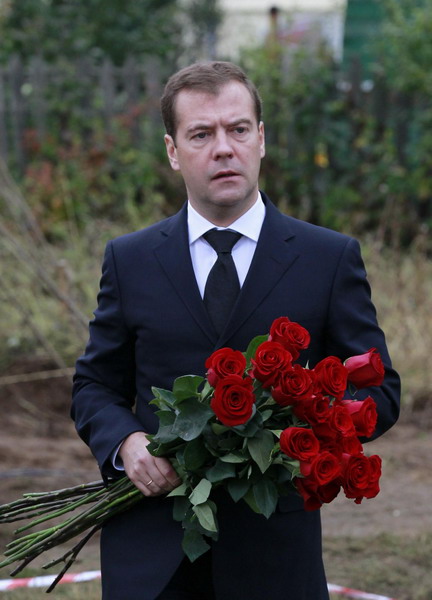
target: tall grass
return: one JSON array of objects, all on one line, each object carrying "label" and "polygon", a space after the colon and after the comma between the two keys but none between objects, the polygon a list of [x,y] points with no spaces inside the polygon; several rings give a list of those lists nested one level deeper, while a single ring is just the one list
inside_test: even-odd
[{"label": "tall grass", "polygon": [[407,408],[419,408],[432,393],[432,261],[426,247],[427,240],[421,238],[408,250],[384,248],[369,238],[363,246],[366,265],[380,324],[386,335],[389,351],[396,369],[401,375],[403,392],[402,397],[403,406]]}]

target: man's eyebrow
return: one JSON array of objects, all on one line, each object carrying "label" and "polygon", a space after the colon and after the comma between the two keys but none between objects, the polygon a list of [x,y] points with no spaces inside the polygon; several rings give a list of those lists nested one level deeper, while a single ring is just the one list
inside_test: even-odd
[{"label": "man's eyebrow", "polygon": [[195,123],[197,124],[193,124],[186,129],[187,133],[192,133],[197,130],[206,130],[211,129],[212,125],[208,123]]},{"label": "man's eyebrow", "polygon": [[[214,126],[210,123],[206,123],[199,123],[193,124],[186,129],[187,133],[192,133],[197,130],[209,130]],[[243,124],[252,125],[253,121],[247,117],[239,118],[228,122],[227,125],[229,127],[234,127]]]},{"label": "man's eyebrow", "polygon": [[228,126],[236,126],[241,124],[245,124],[252,125],[253,123],[253,121],[249,118],[245,118],[240,118],[228,123]]}]

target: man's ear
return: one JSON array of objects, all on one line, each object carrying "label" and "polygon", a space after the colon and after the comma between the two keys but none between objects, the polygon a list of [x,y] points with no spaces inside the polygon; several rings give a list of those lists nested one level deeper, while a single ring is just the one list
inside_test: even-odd
[{"label": "man's ear", "polygon": [[175,143],[173,139],[169,134],[165,134],[164,139],[166,147],[168,158],[171,166],[174,171],[179,171],[180,169],[177,157],[177,149]]},{"label": "man's ear", "polygon": [[260,154],[261,158],[264,158],[265,154],[265,134],[264,123],[261,121],[259,124],[259,129],[260,149]]}]

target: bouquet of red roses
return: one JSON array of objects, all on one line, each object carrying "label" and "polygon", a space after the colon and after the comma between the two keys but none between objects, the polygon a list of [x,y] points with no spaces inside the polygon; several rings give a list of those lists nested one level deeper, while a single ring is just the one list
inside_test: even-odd
[{"label": "bouquet of red roses", "polygon": [[[186,375],[175,379],[172,390],[153,388],[153,403],[158,407],[159,428],[147,448],[152,454],[169,458],[182,479],[182,484],[167,495],[173,498],[173,518],[182,522],[184,530],[183,549],[192,561],[209,548],[204,536],[217,539],[217,506],[212,495],[213,488],[223,487],[235,502],[244,501],[254,511],[268,518],[275,510],[280,497],[294,491],[302,496],[306,510],[314,510],[334,499],[341,490],[357,503],[378,494],[382,460],[377,456],[365,456],[359,437],[368,438],[373,434],[377,419],[376,404],[370,396],[363,400],[353,400],[355,389],[381,385],[385,370],[379,355],[374,348],[359,356],[348,358],[344,363],[335,356],[326,357],[311,369],[301,366],[297,361],[310,342],[309,332],[299,324],[281,316],[273,322],[268,335],[255,337],[250,343],[245,353],[229,348],[218,349],[206,361],[207,376]],[[141,500],[143,496],[126,477],[106,487],[98,482],[42,494],[26,494],[23,499],[0,507],[0,522],[38,517],[17,531],[24,531],[44,521],[89,505],[76,515],[50,528],[14,540],[9,544],[0,567],[19,560],[23,561],[13,574],[44,551],[89,530],[84,539],[65,555],[46,566],[68,559],[52,588],[71,565],[87,540],[109,518]],[[343,398],[349,387],[351,399]]]},{"label": "bouquet of red roses", "polygon": [[194,376],[179,377],[174,383],[172,391],[153,388],[160,426],[148,449],[155,455],[169,457],[182,478],[183,484],[168,495],[174,497],[174,517],[182,521],[185,531],[183,545],[186,554],[193,559],[208,548],[202,534],[217,537],[217,508],[211,497],[212,488],[223,486],[235,502],[242,499],[256,512],[268,517],[275,511],[279,497],[295,490],[303,497],[305,510],[314,510],[334,499],[342,488],[346,496],[357,503],[378,494],[382,460],[377,456],[365,456],[359,437],[369,438],[374,431],[377,419],[376,404],[370,396],[363,400],[343,399],[348,386],[358,389],[382,384],[385,369],[375,348],[344,362],[333,356],[323,359],[311,370],[295,362],[310,343],[310,335],[305,328],[283,316],[273,322],[269,335],[254,338],[245,353],[228,348],[220,348],[206,360],[207,379]]}]

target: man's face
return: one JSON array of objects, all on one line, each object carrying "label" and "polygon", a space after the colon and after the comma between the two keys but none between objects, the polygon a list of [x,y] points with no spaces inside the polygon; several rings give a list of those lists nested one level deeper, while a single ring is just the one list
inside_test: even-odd
[{"label": "man's face", "polygon": [[194,208],[203,216],[217,225],[227,226],[244,213],[254,204],[258,195],[258,179],[261,159],[265,154],[264,131],[263,123],[257,124],[252,98],[247,88],[239,82],[233,81],[223,86],[216,95],[190,90],[182,90],[177,97],[175,106],[177,125],[176,140],[166,134],[165,139],[168,156],[173,169],[181,172],[186,186],[189,200]]}]

